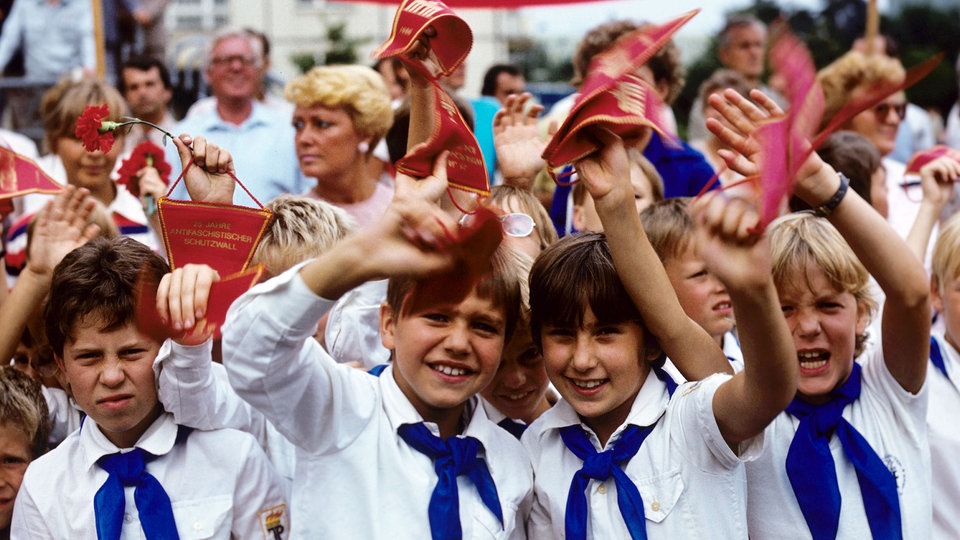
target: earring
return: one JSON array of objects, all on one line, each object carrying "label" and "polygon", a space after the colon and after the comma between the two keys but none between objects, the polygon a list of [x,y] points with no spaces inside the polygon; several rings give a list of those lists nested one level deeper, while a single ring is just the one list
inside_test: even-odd
[{"label": "earring", "polygon": [[358,145],[358,151],[363,154],[366,154],[369,150],[369,143],[366,141],[361,141]]}]

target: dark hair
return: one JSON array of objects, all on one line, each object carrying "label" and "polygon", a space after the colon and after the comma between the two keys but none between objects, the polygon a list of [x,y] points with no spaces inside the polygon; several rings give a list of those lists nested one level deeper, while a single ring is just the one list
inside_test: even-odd
[{"label": "dark hair", "polygon": [[505,73],[511,76],[522,76],[522,71],[516,66],[508,64],[495,64],[488,69],[484,75],[481,92],[482,96],[494,96],[497,88],[497,79],[501,73]]},{"label": "dark hair", "polygon": [[759,19],[751,15],[737,14],[729,17],[726,21],[724,26],[718,34],[718,49],[722,50],[730,46],[730,35],[733,30],[753,26],[766,31],[766,25]]},{"label": "dark hair", "polygon": [[[521,280],[525,277],[520,275],[517,265],[511,262],[514,258],[502,244],[494,253],[491,259],[491,269],[474,288],[478,297],[490,301],[497,308],[503,310],[505,323],[504,344],[511,338],[519,318],[521,302]],[[403,316],[404,302],[419,280],[408,276],[391,276],[388,281],[386,301],[397,317]]]},{"label": "dark hair", "polygon": [[625,289],[615,269],[604,233],[582,233],[565,237],[543,251],[534,263],[529,277],[532,338],[538,349],[542,349],[541,331],[544,325],[571,326],[581,326],[585,309],[589,306],[597,320],[607,324],[617,324],[627,322],[637,322],[644,330],[644,343],[657,348],[657,342],[647,329],[638,310]]},{"label": "dark hair", "polygon": [[128,59],[122,64],[117,78],[118,88],[122,94],[126,94],[125,80],[122,73],[126,69],[133,69],[141,71],[148,71],[153,68],[157,68],[164,88],[172,91],[173,87],[169,71],[165,64],[160,60],[156,58],[147,56],[136,56]]},{"label": "dark hair", "polygon": [[[410,121],[410,99],[408,95],[401,104],[394,111],[394,120],[384,138],[387,145],[390,162],[394,164],[407,154],[407,150]],[[469,103],[457,96],[450,96],[464,120],[468,128],[473,132],[475,127],[472,109]]]},{"label": "dark hair", "polygon": [[[882,159],[875,145],[869,140],[858,133],[847,130],[841,130],[831,134],[817,150],[823,161],[849,178],[851,188],[867,202],[872,205],[871,192],[872,174],[882,165]],[[808,205],[797,197],[791,197],[790,208],[794,211],[811,209]]]},{"label": "dark hair", "polygon": [[136,320],[136,288],[139,279],[145,286],[144,297],[153,299],[160,280],[169,270],[167,263],[160,256],[141,243],[126,236],[112,239],[97,238],[70,252],[55,268],[44,316],[48,340],[55,354],[62,357],[66,340],[72,337],[76,325],[92,314],[100,320],[103,330],[115,329]]}]

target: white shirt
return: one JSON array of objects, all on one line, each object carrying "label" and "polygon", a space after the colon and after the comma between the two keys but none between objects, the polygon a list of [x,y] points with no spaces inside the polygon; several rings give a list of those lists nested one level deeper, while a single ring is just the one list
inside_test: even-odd
[{"label": "white shirt", "polygon": [[[664,383],[651,371],[636,397],[626,421],[612,435],[604,449],[596,436],[580,419],[571,405],[563,399],[529,426],[521,440],[529,452],[534,465],[535,485],[535,503],[527,528],[531,539],[555,539],[564,537],[565,509],[572,478],[584,463],[565,446],[560,435],[560,427],[581,424],[598,452],[610,447],[629,424],[643,426],[659,422],[624,468],[624,472],[637,487],[643,500],[647,535],[650,540],[681,538],[747,538],[745,473],[741,463],[755,458],[763,449],[764,434],[743,442],[739,458],[723,440],[713,412],[712,402],[716,389],[731,376],[718,373],[699,382],[682,384],[671,399]],[[586,538],[600,540],[630,538],[618,505],[615,481],[611,478],[602,483],[591,479],[587,488],[588,519]]]},{"label": "white shirt", "polygon": [[[267,515],[279,511],[284,528],[289,532],[289,517],[280,486],[264,455],[250,435],[233,430],[193,431],[182,444],[175,444],[178,428],[170,414],[164,414],[149,427],[135,446],[160,457],[147,463],[147,471],[158,479],[170,498],[180,539],[274,538],[266,527]],[[28,467],[15,504],[10,538],[88,539],[97,538],[95,513],[93,503],[95,495],[108,477],[108,473],[95,463],[100,457],[121,451],[101,433],[89,416],[83,426],[52,451],[36,460]],[[124,489],[126,499],[122,539],[144,538],[132,486]]]},{"label": "white shirt", "polygon": [[[431,459],[401,440],[396,430],[403,424],[424,421],[395,382],[392,364],[378,377],[334,361],[312,337],[317,321],[333,303],[317,296],[302,282],[298,265],[280,276],[257,286],[238,299],[231,308],[223,332],[224,363],[236,393],[266,416],[298,449],[292,499],[293,533],[294,538],[352,539],[359,538],[422,539],[431,537],[427,506],[438,479]],[[483,447],[479,455],[485,460],[496,485],[504,520],[504,528],[481,500],[470,479],[458,477],[460,517],[464,538],[523,538],[526,513],[532,499],[532,470],[520,444],[506,431],[489,421],[474,397],[466,403],[464,435],[477,438]],[[437,436],[437,425],[427,422],[428,428]]]},{"label": "white shirt", "polygon": [[[738,339],[734,333],[731,331],[724,334],[722,350],[727,358],[730,362],[733,369],[734,373],[738,373],[744,369],[744,363],[743,356]],[[678,384],[688,381],[669,358],[666,358],[662,369]]]},{"label": "white shirt", "polygon": [[364,368],[368,370],[377,365],[386,363],[390,360],[391,352],[382,345],[379,329],[380,307],[386,298],[387,280],[378,280],[365,283],[349,291],[337,300],[329,312],[324,337],[325,346],[330,355],[339,362],[359,361]]},{"label": "white shirt", "polygon": [[63,389],[41,386],[41,391],[47,403],[51,428],[48,441],[52,447],[58,445],[69,435],[80,427],[82,419],[82,414],[75,401]]},{"label": "white shirt", "polygon": [[960,454],[960,424],[956,421],[960,409],[960,356],[955,348],[947,342],[942,334],[933,334],[938,343],[949,379],[930,362],[927,371],[927,383],[929,387],[929,403],[926,421],[928,429],[931,458],[931,469],[937,472],[932,478],[933,518],[933,538],[937,539],[952,540],[960,537],[960,514],[957,510],[957,503],[960,499],[960,464],[957,459]]},{"label": "white shirt", "polygon": [[[928,395],[927,386],[914,396],[901,387],[886,368],[878,347],[861,355],[862,387],[859,399],[845,408],[842,415],[863,436],[883,462],[896,475],[904,539],[929,539],[931,534],[930,458],[927,443],[926,416]],[[754,462],[747,464],[750,532],[752,538],[812,538],[786,473],[786,456],[800,421],[783,411],[767,429],[767,451]],[[839,488],[843,498],[837,539],[862,539],[871,537],[855,468],[845,455],[838,438],[833,436],[829,444],[836,466]]]}]

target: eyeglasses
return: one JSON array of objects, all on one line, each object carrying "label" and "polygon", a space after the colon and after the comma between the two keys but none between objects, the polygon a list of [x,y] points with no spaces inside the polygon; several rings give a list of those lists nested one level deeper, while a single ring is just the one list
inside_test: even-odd
[{"label": "eyeglasses", "polygon": [[211,59],[211,64],[219,67],[232,65],[234,62],[238,62],[244,67],[248,67],[257,63],[257,59],[251,56],[237,55],[231,55],[227,56],[216,56]]},{"label": "eyeglasses", "polygon": [[878,122],[882,122],[886,120],[891,110],[895,112],[899,120],[903,121],[906,115],[907,103],[892,104],[888,103],[881,103],[872,108]]},{"label": "eyeglasses", "polygon": [[[532,217],[524,213],[509,213],[498,216],[503,231],[507,236],[519,238],[530,236],[535,229],[536,225]],[[472,224],[473,220],[473,214],[465,214],[459,221],[460,226],[468,226]]]}]

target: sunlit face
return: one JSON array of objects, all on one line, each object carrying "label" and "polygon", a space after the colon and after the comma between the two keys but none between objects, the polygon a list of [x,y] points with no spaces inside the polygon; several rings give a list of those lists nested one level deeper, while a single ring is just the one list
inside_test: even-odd
[{"label": "sunlit face", "polygon": [[150,118],[161,115],[166,108],[172,97],[172,92],[164,86],[159,69],[154,66],[146,70],[134,68],[123,68],[122,73],[125,89],[124,96],[131,110],[132,116],[141,118],[145,117]]},{"label": "sunlit face", "polygon": [[89,315],[77,323],[64,345],[63,357],[57,359],[67,379],[75,399],[82,410],[92,419],[107,438],[120,448],[131,448],[162,411],[158,399],[153,364],[160,344],[138,331],[132,322],[115,329],[103,329],[102,319],[95,315]]},{"label": "sunlit face", "polygon": [[824,271],[815,265],[811,265],[803,271],[797,271],[786,280],[792,285],[778,290],[782,310],[792,334],[797,352],[799,365],[799,392],[808,402],[822,402],[834,388],[846,381],[852,370],[857,335],[864,332],[868,323],[867,309],[857,302],[853,294],[836,288],[828,279]]},{"label": "sunlit face", "polygon": [[[472,293],[459,304],[436,305],[413,312],[397,313],[386,303],[381,309],[381,335],[383,345],[394,352],[394,376],[401,390],[425,420],[436,422],[454,410],[459,414],[465,402],[488,385],[496,373],[503,350],[506,324],[504,310],[496,307],[492,302]],[[404,310],[411,304],[409,294],[404,303]]]},{"label": "sunlit face", "polygon": [[868,139],[876,146],[881,156],[888,156],[894,149],[898,129],[902,120],[897,111],[905,106],[906,102],[905,93],[901,91],[889,96],[881,103],[854,116],[848,123],[847,127]]},{"label": "sunlit face", "polygon": [[649,361],[654,354],[646,348],[643,328],[636,322],[606,324],[597,320],[591,309],[587,306],[580,327],[565,327],[546,324],[541,331],[542,347],[548,377],[560,394],[576,411],[584,422],[604,441],[626,420],[633,403],[649,372]]},{"label": "sunlit face", "polygon": [[729,33],[729,45],[718,52],[718,57],[721,63],[728,68],[738,72],[749,79],[757,79],[763,74],[766,40],[766,31],[758,25],[746,25],[731,29]]},{"label": "sunlit face", "polygon": [[960,351],[960,314],[960,276],[942,282],[933,282],[931,288],[931,299],[933,307],[943,318],[946,340]]},{"label": "sunlit face", "polygon": [[8,422],[0,422],[0,531],[10,526],[14,503],[27,467],[32,459],[31,442],[26,433],[20,428]]},{"label": "sunlit face", "polygon": [[[84,149],[80,140],[72,136],[63,136],[56,139],[55,146],[55,151],[60,158],[65,170],[68,183],[80,187],[84,187],[88,189],[104,203],[108,204],[112,201],[113,183],[110,175],[123,148],[122,140],[116,141],[108,153],[100,151],[90,152]],[[111,192],[111,200],[105,200],[100,196],[105,192]]]},{"label": "sunlit face", "polygon": [[525,78],[521,75],[511,75],[510,73],[502,72],[497,75],[494,96],[502,105],[510,95],[520,94],[525,91]]},{"label": "sunlit face", "polygon": [[232,36],[220,40],[211,51],[210,62],[205,72],[206,79],[211,89],[212,94],[219,99],[254,99],[260,87],[261,81],[262,60],[258,58],[248,40],[239,36]]},{"label": "sunlit face", "polygon": [[664,261],[664,267],[681,305],[686,314],[719,342],[725,333],[732,330],[734,323],[732,304],[729,296],[722,283],[708,271],[702,258],[698,257],[694,247],[688,245],[679,255],[667,257]]},{"label": "sunlit face", "polygon": [[345,110],[328,108],[322,105],[317,104],[309,107],[296,106],[293,117],[293,124],[295,131],[295,146],[301,170],[305,176],[322,181],[326,179],[336,180],[349,171],[360,159],[361,155],[358,149],[359,142],[366,140],[358,134],[349,115]]},{"label": "sunlit face", "polygon": [[527,325],[520,325],[504,349],[500,364],[492,381],[481,393],[486,400],[507,417],[530,423],[549,407],[545,397],[549,382],[546,373],[543,358],[537,351],[529,332]]}]

